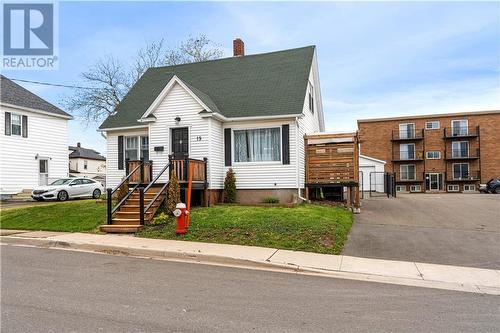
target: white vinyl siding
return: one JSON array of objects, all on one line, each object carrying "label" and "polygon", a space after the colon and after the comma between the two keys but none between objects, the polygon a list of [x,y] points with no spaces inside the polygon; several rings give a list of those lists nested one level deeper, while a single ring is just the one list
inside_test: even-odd
[{"label": "white vinyl siding", "polygon": [[[199,113],[204,109],[180,84],[176,83],[171,89],[155,110],[153,110],[153,114],[156,118],[155,122],[150,123],[149,132],[149,156],[153,163],[153,167],[154,175],[160,172],[168,161],[168,155],[172,153],[171,140],[171,129],[178,127],[187,127],[189,138],[189,157],[196,159],[208,158],[208,163],[209,175],[212,161],[209,155],[209,144],[210,140],[209,129],[209,119],[201,117]],[[164,146],[164,151],[153,151],[156,146]],[[213,145],[222,145],[222,137],[218,141],[210,143]],[[168,172],[159,180],[163,182],[168,180]],[[180,122],[175,121],[176,116],[181,118]]]},{"label": "white vinyl siding", "polygon": [[[285,188],[297,188],[297,164],[296,143],[296,128],[294,120],[275,120],[271,121],[233,122],[223,124],[225,128],[230,128],[234,130],[254,128],[259,128],[280,127],[285,124],[289,124],[290,128],[290,164],[284,165],[280,162],[271,161],[269,162],[247,163],[233,163],[232,167],[236,175],[236,183],[237,189],[256,189]],[[224,174],[230,168],[225,166]]]},{"label": "white vinyl siding", "polygon": [[[322,112],[318,112],[322,106],[320,105],[321,101],[319,94],[319,90],[317,87],[318,81],[317,70],[315,61],[313,61],[313,65],[310,71],[308,83],[309,82],[313,84],[315,95],[315,102],[316,108],[314,113],[311,113],[309,109],[309,100],[307,91],[305,91],[303,113],[303,117],[299,118],[295,124],[290,126],[291,132],[293,126],[296,130],[296,143],[298,159],[297,171],[298,175],[298,184],[295,186],[299,188],[304,188],[305,178],[305,158],[304,135],[324,131],[320,124],[319,117],[321,117]],[[290,147],[291,151],[293,149],[291,145]]]},{"label": "white vinyl siding", "polygon": [[208,119],[209,123],[209,136],[210,134],[209,142],[214,143],[209,145],[209,184],[210,188],[215,189],[222,189],[224,181],[225,175],[224,162],[223,127],[221,122],[217,120],[213,119]]},{"label": "white vinyl siding", "polygon": [[0,145],[1,149],[0,160],[0,193],[9,194],[14,194],[26,189],[32,189],[39,184],[39,159],[48,159],[48,181],[60,178],[68,177],[69,166],[68,141],[68,120],[63,118],[1,106],[0,111],[0,124],[5,124],[5,112],[19,115],[20,119],[24,115],[28,117],[28,137],[14,135],[6,136],[3,129],[0,138]]}]

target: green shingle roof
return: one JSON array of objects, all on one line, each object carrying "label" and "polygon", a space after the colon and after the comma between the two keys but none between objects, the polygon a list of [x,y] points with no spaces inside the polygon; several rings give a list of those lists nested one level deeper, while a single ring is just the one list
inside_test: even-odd
[{"label": "green shingle roof", "polygon": [[309,75],[314,53],[314,46],[300,48],[269,53],[230,58],[173,66],[152,68],[148,69],[116,108],[116,114],[108,117],[100,127],[101,129],[141,125],[137,121],[153,102],[174,75],[184,82],[211,110],[229,118],[234,117],[246,117],[300,114],[303,106]]}]

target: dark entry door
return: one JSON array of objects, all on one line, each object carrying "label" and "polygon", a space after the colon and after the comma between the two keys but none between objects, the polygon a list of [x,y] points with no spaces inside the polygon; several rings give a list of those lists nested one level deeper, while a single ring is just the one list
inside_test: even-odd
[{"label": "dark entry door", "polygon": [[173,128],[172,131],[172,151],[174,159],[183,159],[189,157],[189,145],[188,128]]}]

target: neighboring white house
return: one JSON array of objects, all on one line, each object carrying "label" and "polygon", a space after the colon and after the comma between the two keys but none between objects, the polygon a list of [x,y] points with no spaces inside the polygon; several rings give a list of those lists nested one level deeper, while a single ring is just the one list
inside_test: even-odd
[{"label": "neighboring white house", "polygon": [[[234,42],[234,57],[210,61],[166,67],[149,68],[118,106],[115,114],[107,118],[100,128],[107,138],[107,187],[115,187],[125,175],[124,160],[142,158],[153,161],[154,176],[167,164],[169,155],[199,159],[208,158],[208,187],[212,196],[216,198],[223,188],[224,177],[229,167],[235,171],[239,202],[260,202],[263,197],[271,195],[279,197],[282,202],[290,202],[293,196],[303,196],[304,182],[304,134],[325,131],[315,46],[254,55],[245,55],[242,41],[238,38]],[[167,181],[167,175],[160,180]]]},{"label": "neighboring white house", "polygon": [[103,183],[105,182],[106,168],[106,158],[96,151],[92,149],[82,147],[79,141],[76,146],[69,146],[69,172],[71,177],[83,177],[95,179]]},{"label": "neighboring white house", "polygon": [[52,180],[68,176],[68,152],[67,148],[68,132],[68,122],[72,116],[1,75],[0,122],[4,124],[0,140],[0,196],[7,197],[31,189],[39,185],[43,185]]},{"label": "neighboring white house", "polygon": [[384,174],[385,170],[384,167],[386,163],[385,161],[377,159],[367,156],[363,155],[359,155],[359,169],[360,173],[361,187],[362,191],[367,191],[384,192]]}]

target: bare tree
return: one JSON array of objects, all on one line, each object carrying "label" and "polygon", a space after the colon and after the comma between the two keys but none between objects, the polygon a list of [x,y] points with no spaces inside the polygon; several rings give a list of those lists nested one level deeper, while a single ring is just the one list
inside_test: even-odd
[{"label": "bare tree", "polygon": [[149,43],[143,48],[138,50],[132,64],[127,66],[113,56],[107,56],[98,60],[93,67],[81,75],[87,89],[79,89],[71,96],[65,99],[64,104],[69,111],[79,114],[87,124],[99,122],[115,112],[116,107],[130,89],[150,67],[166,66],[210,60],[220,58],[223,54],[221,47],[202,34],[196,37],[190,37],[177,48],[166,49],[164,39]]}]

